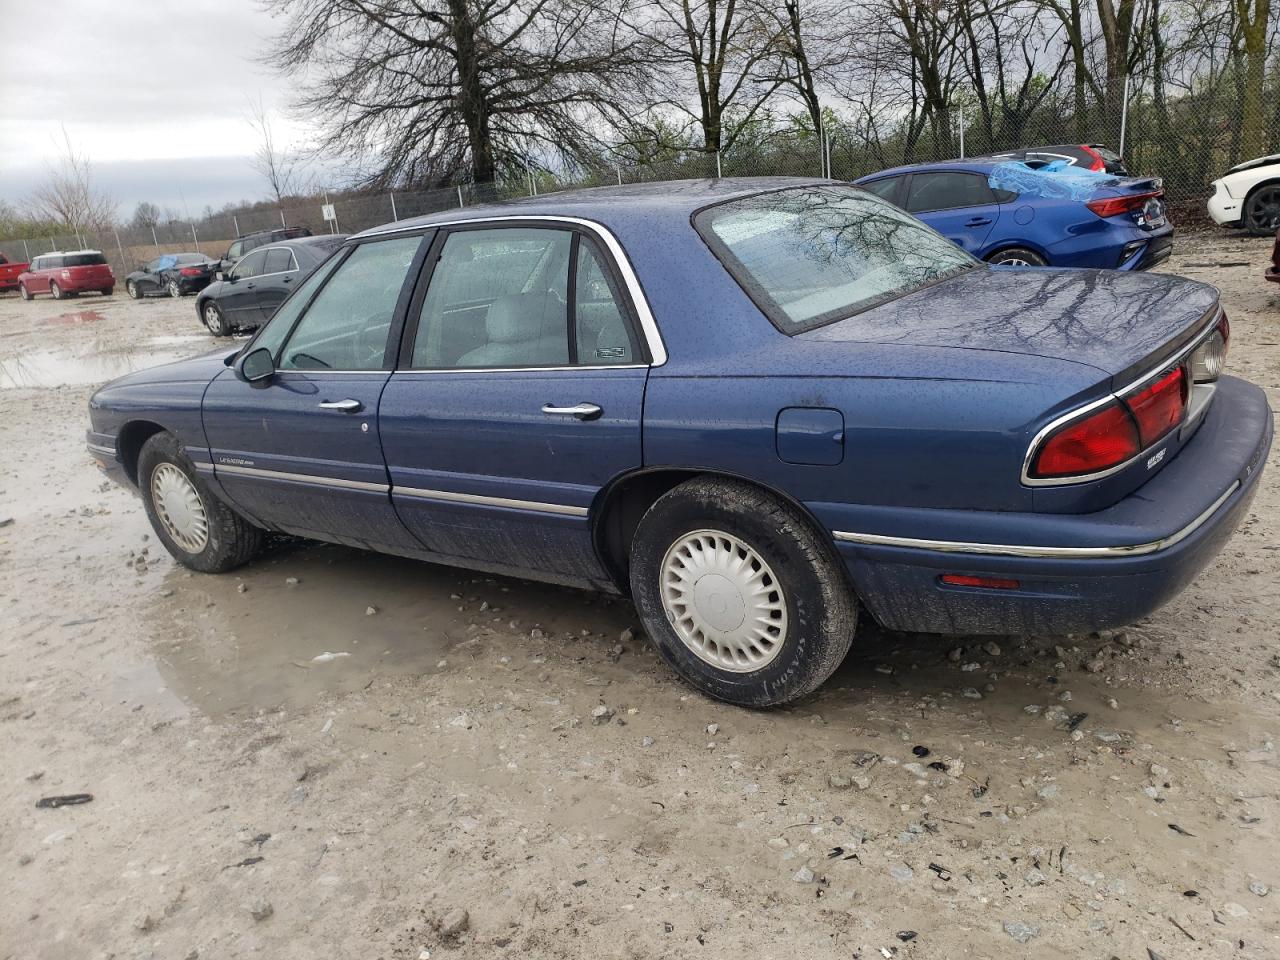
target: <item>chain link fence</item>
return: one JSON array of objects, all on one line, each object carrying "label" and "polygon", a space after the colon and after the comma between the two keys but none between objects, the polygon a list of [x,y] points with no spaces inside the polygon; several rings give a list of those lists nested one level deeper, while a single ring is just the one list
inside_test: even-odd
[{"label": "chain link fence", "polygon": [[[755,137],[741,136],[724,155],[696,150],[673,151],[662,160],[610,164],[558,174],[547,170],[522,169],[496,184],[462,185],[426,191],[369,193],[292,198],[280,204],[261,203],[204,217],[86,231],[54,231],[38,237],[0,237],[0,250],[12,261],[58,250],[97,249],[105,255],[120,278],[159,254],[194,251],[219,259],[238,236],[279,227],[306,226],[314,232],[353,233],[379,225],[431,213],[564,189],[710,177],[805,176],[850,180],[898,164],[986,154],[1036,144],[1099,142],[1117,146],[1117,122],[1092,121],[1087,138],[1069,136],[1064,104],[1044,106],[1013,131],[1006,125],[994,129],[988,117],[958,109],[942,123],[915,125],[902,116],[887,126],[870,119],[863,122],[834,121],[821,134],[793,126],[781,131],[762,129]],[[1162,177],[1183,250],[1205,242],[1207,222],[1204,209],[1211,182],[1242,158],[1239,107],[1216,95],[1178,100],[1173,111],[1155,108],[1150,102],[1134,102],[1124,115],[1125,159],[1131,174]],[[1280,117],[1267,117],[1266,134],[1271,149],[1276,149]],[[332,206],[333,220],[324,220],[323,206]]]}]

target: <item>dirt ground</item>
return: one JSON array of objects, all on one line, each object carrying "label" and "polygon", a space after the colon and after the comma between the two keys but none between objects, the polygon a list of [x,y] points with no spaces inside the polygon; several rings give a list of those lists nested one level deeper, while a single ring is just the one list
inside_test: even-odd
[{"label": "dirt ground", "polygon": [[[174,564],[152,536],[138,499],[104,480],[83,450],[87,398],[96,384],[138,366],[210,349],[189,299],[131,302],[122,294],[60,302],[0,297],[0,920],[0,958],[654,958],[1175,958],[1280,956],[1280,656],[1280,464],[1273,462],[1248,519],[1222,555],[1184,594],[1149,620],[1107,637],[935,637],[886,633],[863,620],[851,657],[820,693],[789,709],[757,714],[710,702],[683,687],[648,648],[627,602],[326,546],[290,542],[231,576],[196,576]],[[1270,243],[1221,235],[1191,243],[1166,268],[1221,286],[1234,331],[1229,370],[1264,385],[1280,406],[1280,301],[1260,276]],[[44,810],[39,797],[84,792],[93,802]]]}]

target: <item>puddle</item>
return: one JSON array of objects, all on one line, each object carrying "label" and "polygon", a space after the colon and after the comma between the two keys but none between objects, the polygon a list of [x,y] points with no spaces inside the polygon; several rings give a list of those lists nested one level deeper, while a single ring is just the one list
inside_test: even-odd
[{"label": "puddle", "polygon": [[[165,579],[173,594],[150,607],[145,619],[163,688],[210,716],[309,706],[324,696],[359,691],[375,679],[437,672],[442,658],[450,671],[464,670],[473,657],[510,656],[509,669],[532,669],[530,658],[546,653],[546,641],[533,641],[528,634],[536,625],[550,638],[587,630],[611,638],[635,622],[635,611],[627,601],[595,594],[326,545],[301,543],[285,545],[274,554],[226,576],[190,575],[178,568]],[[466,643],[482,631],[471,624],[492,628],[500,637],[479,645]],[[486,600],[494,610],[479,611]]]},{"label": "puddle", "polygon": [[53,325],[68,325],[97,322],[106,319],[104,315],[96,310],[85,310],[63,314],[43,320],[42,323]]},{"label": "puddle", "polygon": [[44,389],[62,386],[78,386],[100,383],[137,370],[182,359],[189,355],[189,351],[149,351],[87,352],[79,353],[63,350],[30,351],[13,357],[0,358],[0,389]]}]

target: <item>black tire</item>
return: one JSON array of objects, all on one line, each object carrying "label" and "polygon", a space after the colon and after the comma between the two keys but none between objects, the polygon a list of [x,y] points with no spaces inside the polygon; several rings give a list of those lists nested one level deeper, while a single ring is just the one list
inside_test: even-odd
[{"label": "black tire", "polygon": [[66,295],[55,281],[50,281],[50,294],[54,300],[60,300],[64,299]]},{"label": "black tire", "polygon": [[167,282],[166,289],[170,297],[176,299],[180,298],[184,295],[181,287],[177,280],[171,279]]},{"label": "black tire", "polygon": [[133,280],[128,280],[126,283],[126,291],[129,297],[133,299],[138,300],[142,298],[143,294],[136,284]]},{"label": "black tire", "polygon": [[101,295],[105,296],[109,296],[113,295],[114,291],[114,287],[112,286],[110,287],[105,287],[100,290]]},{"label": "black tire", "polygon": [[[797,509],[764,491],[740,481],[710,477],[690,479],[658,499],[641,519],[631,546],[630,583],[635,604],[647,634],[667,663],[689,684],[713,698],[746,707],[773,707],[809,694],[826,681],[848,654],[857,625],[857,601],[835,550]],[[776,653],[757,670],[739,671],[720,668],[695,652],[673,626],[677,613],[668,613],[662,581],[663,564],[684,537],[700,533],[731,535],[760,557],[774,576],[761,579],[766,589],[775,584],[781,593],[767,595],[785,609],[785,629],[778,634]],[[743,553],[737,552],[758,572],[762,569]]]},{"label": "black tire", "polygon": [[1253,236],[1274,236],[1280,227],[1280,183],[1265,183],[1254,189],[1248,196],[1245,201],[1241,225]]},{"label": "black tire", "polygon": [[22,300],[26,301],[30,301],[34,299],[34,295],[29,291],[25,284],[19,284],[19,293]]},{"label": "black tire", "polygon": [[992,264],[1006,264],[1028,266],[1048,266],[1047,260],[1034,251],[1024,248],[1014,247],[998,251],[988,256],[987,261]]},{"label": "black tire", "polygon": [[229,336],[232,332],[232,328],[227,322],[220,308],[215,302],[207,300],[199,303],[199,314],[202,321],[211,334],[216,337],[222,337]]},{"label": "black tire", "polygon": [[[222,573],[243,565],[258,553],[263,543],[264,533],[234,512],[211,492],[183,451],[176,437],[166,432],[160,432],[149,438],[143,445],[137,464],[138,483],[148,518],[158,538],[177,561],[190,569],[207,573]],[[197,550],[188,549],[176,540],[160,517],[155,500],[153,481],[157,470],[167,464],[177,468],[186,478],[197,494],[205,515],[207,531],[204,544]]]}]

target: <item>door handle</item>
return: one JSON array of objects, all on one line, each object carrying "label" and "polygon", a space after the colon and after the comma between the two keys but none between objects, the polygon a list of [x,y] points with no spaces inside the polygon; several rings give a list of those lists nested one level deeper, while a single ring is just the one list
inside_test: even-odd
[{"label": "door handle", "polygon": [[357,412],[363,408],[363,404],[359,400],[349,398],[337,401],[324,401],[319,404],[320,409],[343,411],[341,412]]},{"label": "door handle", "polygon": [[980,217],[974,217],[965,222],[965,226],[972,227],[987,225],[992,222],[990,218]]},{"label": "door handle", "polygon": [[553,404],[544,404],[541,409],[544,414],[555,416],[572,416],[580,420],[594,420],[602,415],[602,408],[594,403],[584,402],[569,406],[557,406]]}]

